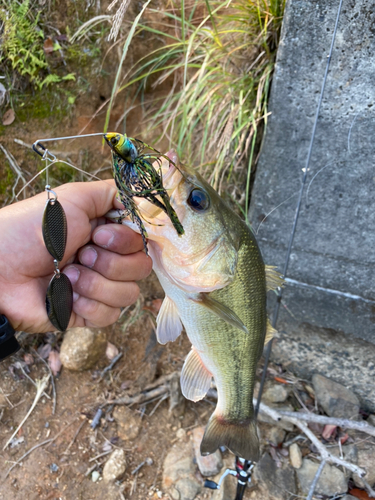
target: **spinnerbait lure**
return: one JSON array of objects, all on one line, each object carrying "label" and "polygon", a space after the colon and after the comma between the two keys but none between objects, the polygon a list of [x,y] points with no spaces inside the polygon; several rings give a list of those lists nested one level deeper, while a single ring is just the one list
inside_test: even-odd
[{"label": "spinnerbait lure", "polygon": [[[146,254],[147,252],[147,233],[136,205],[133,198],[138,197],[144,198],[162,210],[167,214],[179,236],[184,234],[184,230],[173,207],[171,206],[169,196],[163,185],[161,172],[156,170],[150,161],[154,160],[160,164],[161,157],[171,160],[167,157],[148,145],[137,139],[129,138],[125,135],[117,133],[109,133],[104,135],[105,140],[112,150],[113,164],[113,173],[120,199],[125,208],[125,214],[119,218],[119,223],[128,214],[137,225],[143,238]],[[149,149],[154,153],[146,154],[142,154],[145,148]],[[157,198],[158,195],[161,199]]]}]

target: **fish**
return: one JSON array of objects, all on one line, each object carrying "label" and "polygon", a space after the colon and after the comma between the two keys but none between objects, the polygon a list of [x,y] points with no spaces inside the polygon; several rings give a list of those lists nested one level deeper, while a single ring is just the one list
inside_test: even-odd
[{"label": "fish", "polygon": [[[266,290],[279,286],[282,280],[273,267],[265,267],[255,236],[243,220],[235,214],[212,187],[192,168],[180,163],[175,153],[171,151],[167,155],[172,161],[163,158],[161,166],[164,184],[174,208],[185,229],[185,235],[178,237],[168,217],[160,209],[144,199],[136,200],[138,209],[151,224],[146,223],[150,255],[153,261],[153,268],[165,292],[165,297],[157,317],[156,336],[161,345],[176,340],[184,328],[192,346],[183,366],[181,374],[181,391],[186,398],[195,402],[203,399],[211,386],[212,377],[216,383],[218,398],[216,409],[208,421],[200,447],[202,455],[207,455],[224,446],[241,458],[255,462],[259,459],[259,445],[253,405],[253,395],[256,367],[266,342],[271,338],[273,331],[266,314]],[[136,226],[128,219],[122,222],[137,231]],[[116,218],[116,212],[107,214],[112,219]]]},{"label": "fish", "polygon": [[[162,177],[159,172],[161,153],[138,139],[129,138],[126,134],[112,133],[106,133],[103,137],[112,150],[112,157],[113,173],[120,199],[128,213],[137,225],[143,238],[146,253],[149,251],[145,239],[147,236],[147,232],[136,207],[132,199],[134,196],[143,197],[161,209],[167,214],[173,225],[178,235],[184,234],[184,229],[178,218],[178,217],[170,202],[169,196],[163,185]],[[150,154],[142,154],[145,148],[152,150]],[[155,168],[150,160],[156,160]]]}]

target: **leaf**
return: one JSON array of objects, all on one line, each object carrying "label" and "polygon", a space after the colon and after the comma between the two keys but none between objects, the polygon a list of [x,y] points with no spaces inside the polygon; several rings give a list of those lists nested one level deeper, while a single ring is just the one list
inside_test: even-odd
[{"label": "leaf", "polygon": [[328,440],[334,437],[336,433],[337,429],[337,425],[327,424],[324,428],[322,433],[322,437],[326,440]]},{"label": "leaf", "polygon": [[340,437],[340,441],[342,445],[348,440],[349,436],[346,432],[344,435]]},{"label": "leaf", "polygon": [[26,353],[24,356],[24,360],[27,365],[31,365],[34,364],[34,360],[33,356],[29,353]]},{"label": "leaf", "polygon": [[49,54],[53,52],[54,50],[54,45],[53,41],[49,36],[44,42],[43,47],[43,51],[44,49],[45,54]]},{"label": "leaf", "polygon": [[74,73],[69,73],[69,74],[63,77],[62,76],[62,80],[66,81],[73,80],[75,81],[76,80],[75,75]]},{"label": "leaf", "polygon": [[46,359],[50,356],[49,355],[52,350],[52,348],[50,344],[46,344],[39,346],[38,350],[37,350],[39,355],[44,359]]},{"label": "leaf", "polygon": [[358,489],[359,488],[354,488],[350,490],[349,489],[349,494],[361,500],[371,500],[369,496],[366,491]]},{"label": "leaf", "polygon": [[15,114],[14,110],[10,108],[4,114],[2,120],[3,125],[6,126],[12,124],[15,118]]},{"label": "leaf", "polygon": [[53,350],[52,350],[49,355],[48,359],[48,363],[54,376],[57,376],[61,369],[62,364],[60,359],[60,355],[57,351]]}]

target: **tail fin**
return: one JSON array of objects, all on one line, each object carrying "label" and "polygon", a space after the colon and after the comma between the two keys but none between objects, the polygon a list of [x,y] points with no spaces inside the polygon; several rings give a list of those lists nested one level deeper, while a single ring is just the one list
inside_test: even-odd
[{"label": "tail fin", "polygon": [[221,446],[226,446],[231,452],[240,457],[255,462],[259,460],[259,442],[257,434],[256,424],[254,420],[248,420],[245,424],[238,421],[226,421],[223,417],[219,417],[214,413],[211,417],[207,425],[201,444],[201,455],[207,455],[214,452]]}]

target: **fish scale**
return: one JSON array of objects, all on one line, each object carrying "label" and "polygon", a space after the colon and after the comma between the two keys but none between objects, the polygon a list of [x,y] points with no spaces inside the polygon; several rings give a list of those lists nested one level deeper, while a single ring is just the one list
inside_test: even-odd
[{"label": "fish scale", "polygon": [[[213,452],[221,446],[225,446],[235,454],[247,460],[257,461],[259,457],[259,446],[252,402],[256,368],[266,339],[270,338],[271,331],[266,316],[266,290],[280,286],[280,279],[273,269],[266,269],[255,237],[248,226],[230,209],[211,186],[193,169],[178,163],[175,153],[170,152],[174,163],[169,165],[165,160],[162,165],[163,182],[179,219],[186,232],[181,236],[177,235],[168,216],[145,200],[136,200],[139,213],[145,215],[145,226],[148,233],[150,255],[153,261],[153,267],[166,294],[157,318],[157,339],[163,344],[176,339],[184,328],[193,346],[185,361],[181,375],[181,387],[183,395],[195,402],[203,398],[209,389],[213,376],[218,392],[217,406],[207,425],[201,445],[201,453],[205,455]],[[137,230],[136,224],[126,219],[122,222]]]}]

